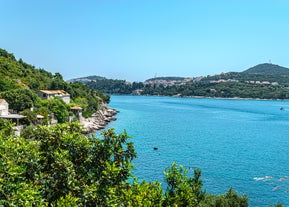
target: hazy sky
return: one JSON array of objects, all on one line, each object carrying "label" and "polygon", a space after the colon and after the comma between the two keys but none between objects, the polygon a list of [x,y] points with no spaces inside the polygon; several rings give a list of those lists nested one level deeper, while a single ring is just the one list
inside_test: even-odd
[{"label": "hazy sky", "polygon": [[289,68],[289,0],[89,0],[0,0],[0,47],[15,54],[16,58],[21,58],[26,62],[54,73],[59,72],[67,79],[92,75],[104,76],[108,78],[123,79],[134,81],[143,81],[154,76],[174,76],[193,77],[231,71],[241,71],[257,64],[271,61],[275,63]]}]

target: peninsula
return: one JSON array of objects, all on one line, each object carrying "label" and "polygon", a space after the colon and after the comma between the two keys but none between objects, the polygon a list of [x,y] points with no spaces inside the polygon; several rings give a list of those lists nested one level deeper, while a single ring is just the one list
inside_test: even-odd
[{"label": "peninsula", "polygon": [[105,93],[112,94],[148,95],[168,96],[195,97],[244,98],[259,99],[289,99],[289,69],[281,66],[269,63],[263,63],[247,69],[242,72],[230,72],[213,75],[194,77],[162,77],[152,78],[142,82],[128,82],[124,80],[117,80],[107,79],[103,77],[95,76],[91,76],[69,80],[68,82],[80,82],[86,84],[89,88],[99,90]]}]

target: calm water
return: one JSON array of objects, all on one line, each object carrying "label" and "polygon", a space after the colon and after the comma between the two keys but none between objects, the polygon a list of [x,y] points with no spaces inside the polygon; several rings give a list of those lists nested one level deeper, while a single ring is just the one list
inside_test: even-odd
[{"label": "calm water", "polygon": [[[163,182],[164,175],[163,171],[175,161],[189,169],[195,167],[201,168],[204,187],[208,192],[217,193],[224,193],[231,186],[241,194],[245,193],[249,196],[250,206],[267,206],[280,202],[289,207],[289,166],[289,102],[283,101],[226,100],[222,99],[204,99],[132,96],[112,96],[110,106],[121,111],[117,116],[117,121],[111,123],[108,127],[114,127],[118,133],[125,129],[132,138],[139,157],[134,161],[135,168],[134,174],[141,179],[152,181],[156,180]],[[159,147],[156,152],[153,147]],[[284,111],[279,109],[284,106]]]}]

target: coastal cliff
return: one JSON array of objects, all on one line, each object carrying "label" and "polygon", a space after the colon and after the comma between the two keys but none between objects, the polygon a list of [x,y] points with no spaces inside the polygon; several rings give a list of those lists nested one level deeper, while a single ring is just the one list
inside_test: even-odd
[{"label": "coastal cliff", "polygon": [[103,129],[104,129],[106,125],[112,121],[114,121],[117,119],[114,117],[118,112],[118,111],[109,107],[105,104],[103,104],[98,110],[96,113],[92,114],[92,116],[88,118],[81,117],[80,122],[83,125],[84,129],[84,133],[91,133],[98,130]]}]

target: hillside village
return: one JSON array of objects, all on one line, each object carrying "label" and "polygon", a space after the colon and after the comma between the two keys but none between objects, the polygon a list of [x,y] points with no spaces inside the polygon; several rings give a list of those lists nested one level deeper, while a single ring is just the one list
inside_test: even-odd
[{"label": "hillside village", "polygon": [[163,77],[165,78],[157,78],[146,80],[144,83],[144,85],[154,85],[159,86],[161,85],[165,87],[177,85],[183,85],[193,81],[197,81],[202,79],[202,77],[198,78],[169,78]]},{"label": "hillside village", "polygon": [[[198,82],[205,78],[206,77],[201,76],[200,77],[192,78],[185,78],[181,80],[168,80],[165,78],[160,78],[156,79],[148,80],[143,83],[146,85],[154,85],[159,86],[161,85],[165,87],[173,86],[178,85],[185,85],[185,84]],[[280,84],[277,82],[264,81],[252,80],[247,80],[249,81],[245,81],[245,83],[254,84],[259,84],[276,86]],[[213,83],[225,83],[234,82],[236,83],[241,81],[237,79],[232,79],[228,78],[230,79],[219,79],[211,80],[208,82]]]},{"label": "hillside village", "polygon": [[[72,112],[68,119],[69,123],[75,119],[77,119],[82,124],[85,130],[84,133],[90,133],[97,130],[102,129],[111,121],[114,121],[115,119],[113,116],[118,112],[110,108],[103,104],[100,110],[99,110],[90,117],[86,118],[82,116],[82,108],[79,106],[74,106],[70,107],[71,112]],[[15,128],[15,134],[19,136],[21,132],[25,126],[19,121],[28,117],[20,114],[15,113],[13,110],[9,110],[9,103],[4,99],[0,99],[0,119],[9,120],[15,123],[14,130]],[[64,103],[69,104],[70,102],[70,94],[63,90],[40,90],[38,93],[39,97],[44,100],[51,99],[57,97],[61,99]],[[56,125],[58,121],[52,112],[49,117],[48,124]],[[37,113],[36,121],[30,123],[30,125],[42,124],[41,120],[45,117]],[[33,108],[30,109],[33,111]]]},{"label": "hillside village", "polygon": [[[279,83],[277,82],[263,81],[259,81],[251,80],[249,81],[245,81],[245,83],[254,84],[270,85],[275,86],[279,85]],[[216,80],[211,80],[208,82],[213,83],[226,83],[233,82],[238,83],[239,81],[240,80],[232,79],[220,79]]]},{"label": "hillside village", "polygon": [[17,135],[27,126],[44,125],[54,125],[58,123],[79,122],[83,125],[83,133],[89,133],[104,128],[110,121],[114,120],[115,111],[106,106],[109,101],[109,96],[104,94],[98,90],[90,89],[82,83],[68,83],[64,81],[62,75],[58,73],[53,74],[43,69],[38,69],[31,65],[26,63],[22,59],[16,60],[14,55],[0,48],[0,120],[7,120],[14,123]]}]

